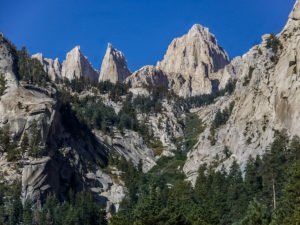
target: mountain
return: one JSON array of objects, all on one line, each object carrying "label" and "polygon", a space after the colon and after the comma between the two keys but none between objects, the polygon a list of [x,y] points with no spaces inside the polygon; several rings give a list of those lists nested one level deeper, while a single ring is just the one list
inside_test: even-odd
[{"label": "mountain", "polygon": [[226,53],[219,45],[208,29],[196,24],[187,34],[172,41],[162,61],[155,66],[147,65],[132,73],[128,69],[124,55],[109,44],[101,67],[100,78],[78,46],[68,53],[61,67],[58,60],[45,59],[42,54],[30,56],[24,47],[20,51],[1,34],[0,43],[0,223],[7,224],[107,224],[107,216],[110,224],[188,224],[297,224],[299,220],[299,210],[300,138],[299,111],[300,93],[300,4],[297,0],[285,26],[280,33],[263,35],[261,43],[252,47],[247,53],[230,61]]},{"label": "mountain", "polygon": [[61,72],[63,79],[64,77],[70,80],[77,78],[82,78],[80,77],[87,79],[91,81],[98,81],[99,76],[98,72],[94,70],[92,66],[89,62],[87,58],[81,53],[80,48],[79,46],[74,47],[71,51],[67,53],[66,58],[63,62],[62,65],[62,72]]},{"label": "mountain", "polygon": [[[167,87],[172,90],[177,94],[184,97],[194,96],[202,94],[208,94],[218,89],[219,81],[219,77],[214,76],[215,73],[226,66],[229,62],[229,58],[226,52],[218,44],[216,39],[213,34],[210,33],[208,28],[203,27],[196,23],[189,31],[187,34],[179,38],[174,39],[168,48],[163,60],[157,63],[156,67],[151,70],[142,68],[142,69],[132,74],[127,80],[129,85],[135,87],[141,86],[142,83],[149,85],[153,85],[152,80],[156,80],[155,85],[162,85]],[[159,77],[157,73],[153,74],[153,70],[161,71]],[[145,75],[145,71],[149,70],[149,73]],[[167,83],[163,77],[167,77]],[[140,74],[142,70],[144,74]]]},{"label": "mountain", "polygon": [[123,82],[131,73],[127,67],[127,63],[125,57],[122,52],[121,52],[117,50],[110,44],[108,44],[107,50],[102,62],[99,79],[99,83],[101,81],[105,81],[107,80],[113,83],[119,82]]},{"label": "mountain", "polygon": [[62,67],[60,63],[58,58],[57,58],[54,60],[48,58],[44,58],[42,54],[43,53],[39,53],[32,55],[32,58],[34,58],[38,59],[43,66],[46,73],[48,73],[51,80],[54,81],[61,79],[62,75],[61,76]]},{"label": "mountain", "polygon": [[[245,54],[240,58],[232,62],[230,66],[234,68],[235,76],[237,79],[235,91],[232,95],[223,97],[219,99],[211,105],[193,110],[208,125],[206,131],[199,137],[199,141],[194,148],[188,155],[184,170],[190,180],[195,181],[197,172],[200,164],[214,161],[217,155],[223,155],[224,146],[228,147],[232,153],[231,157],[223,162],[226,165],[230,165],[233,160],[237,160],[240,165],[245,166],[250,154],[254,157],[263,153],[260,149],[265,149],[272,141],[274,137],[274,129],[279,130],[285,129],[291,136],[300,134],[300,128],[298,123],[299,115],[298,104],[300,96],[299,88],[299,70],[300,62],[298,57],[299,45],[299,28],[300,22],[298,15],[300,7],[298,2],[297,2],[284,29],[277,35],[269,34],[262,36],[262,43],[253,47]],[[211,133],[210,128],[218,110],[228,108],[231,102],[235,104],[227,123]],[[215,139],[215,143],[212,145],[210,139]]]},{"label": "mountain", "polygon": [[191,28],[187,34],[179,38],[174,39],[168,48],[163,60],[157,63],[157,67],[166,73],[170,81],[172,80],[170,88],[180,95],[185,97],[211,93],[214,88],[214,80],[209,76],[213,73],[225,67],[229,62],[229,58],[226,52],[218,44],[214,35],[209,32],[209,29],[197,24]]}]

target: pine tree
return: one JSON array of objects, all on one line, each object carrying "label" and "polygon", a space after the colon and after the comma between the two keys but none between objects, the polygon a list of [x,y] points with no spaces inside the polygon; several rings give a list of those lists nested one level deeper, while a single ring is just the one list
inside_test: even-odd
[{"label": "pine tree", "polygon": [[247,208],[248,203],[247,202],[247,198],[244,184],[243,182],[242,173],[238,164],[235,160],[230,169],[227,180],[228,184],[227,197],[227,207],[229,210],[228,217],[227,219],[229,223],[236,222],[243,218],[245,212]]},{"label": "pine tree", "polygon": [[29,145],[29,141],[28,136],[26,132],[24,132],[23,138],[20,146],[21,148],[22,155],[24,156],[24,154],[26,151],[27,150],[28,150]]},{"label": "pine tree", "polygon": [[27,200],[24,205],[22,217],[23,223],[25,225],[32,225],[32,221],[33,223],[32,219],[33,215],[31,207],[32,207],[31,201]]},{"label": "pine tree", "polygon": [[254,200],[250,202],[245,218],[241,221],[240,225],[269,225],[270,219],[266,206],[263,205],[258,202],[259,201]]},{"label": "pine tree", "polygon": [[262,162],[260,158],[260,156],[257,156],[255,160],[250,156],[247,163],[245,170],[245,180],[244,180],[246,191],[247,191],[248,201],[252,201],[255,198],[259,200],[261,200],[262,196],[262,188],[263,190],[262,178],[261,174]]},{"label": "pine tree", "polygon": [[158,216],[161,210],[159,195],[157,191],[156,192],[155,187],[151,187],[149,195],[144,199],[139,202],[134,212],[135,222],[136,225],[148,225],[157,224],[158,220]]}]

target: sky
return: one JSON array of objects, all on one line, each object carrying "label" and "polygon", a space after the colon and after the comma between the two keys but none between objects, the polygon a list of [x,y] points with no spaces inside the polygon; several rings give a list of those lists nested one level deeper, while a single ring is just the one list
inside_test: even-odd
[{"label": "sky", "polygon": [[219,43],[227,52],[231,59],[244,54],[255,44],[261,43],[261,35],[272,32],[279,33],[287,21],[289,14],[296,0],[110,0],[0,0],[0,31],[20,49],[24,44],[31,55],[41,51],[46,58],[59,58],[61,62],[65,59],[66,53],[79,44],[82,52],[87,57],[95,69],[99,70],[109,42],[117,49],[123,52],[127,60],[128,66],[131,71],[135,71],[145,65],[154,65],[163,58],[168,46],[174,38],[184,35],[195,24],[200,24],[208,28],[216,37]]}]

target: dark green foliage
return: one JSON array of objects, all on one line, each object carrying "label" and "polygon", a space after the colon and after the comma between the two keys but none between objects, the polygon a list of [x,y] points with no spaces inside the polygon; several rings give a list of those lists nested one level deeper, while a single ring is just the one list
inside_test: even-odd
[{"label": "dark green foliage", "polygon": [[270,220],[270,216],[268,212],[267,207],[255,200],[254,200],[250,202],[249,207],[247,211],[247,215],[245,217],[239,224],[242,225],[269,225]]},{"label": "dark green foliage", "polygon": [[244,77],[244,80],[242,85],[245,86],[247,86],[250,82],[252,78],[253,72],[255,69],[254,67],[250,66],[249,70],[248,75]]},{"label": "dark green foliage", "polygon": [[9,127],[3,128],[5,129],[0,128],[0,152],[6,152],[7,154],[7,160],[10,161],[15,161],[19,159],[20,159],[21,155],[19,150],[11,138],[10,129]]},{"label": "dark green foliage", "polygon": [[246,191],[248,197],[248,201],[252,201],[254,198],[260,201],[264,200],[263,199],[263,187],[264,189],[263,183],[262,170],[263,164],[261,159],[258,155],[254,160],[251,156],[248,160],[247,165],[245,169],[245,177],[244,179]]},{"label": "dark green foliage", "polygon": [[167,91],[169,90],[165,87],[161,86],[157,86],[153,87],[147,87],[148,92],[149,91],[150,95],[148,96],[137,96],[133,101],[133,107],[142,113],[158,113],[162,112],[162,101],[165,100],[173,100],[180,105],[182,103],[182,99],[175,95],[172,91]]},{"label": "dark green foliage", "polygon": [[121,100],[121,96],[123,96],[127,94],[128,93],[128,89],[127,84],[118,82],[114,85],[113,89],[112,87],[109,94],[109,97],[112,101],[117,102]]},{"label": "dark green foliage", "polygon": [[234,80],[230,79],[226,85],[225,88],[211,93],[212,94],[202,94],[204,95],[190,97],[185,100],[190,109],[191,108],[202,107],[202,106],[211,104],[219,97],[223,96],[227,94],[232,94],[235,89],[236,81],[237,80]]},{"label": "dark green foliage", "polygon": [[32,225],[33,214],[32,209],[31,210],[32,205],[31,201],[27,200],[25,203],[23,208],[22,219],[24,225]]},{"label": "dark green foliage", "polygon": [[238,164],[234,161],[230,169],[230,171],[227,178],[227,186],[228,184],[227,191],[227,204],[228,212],[227,216],[228,217],[223,220],[227,223],[232,223],[237,222],[242,219],[247,208],[248,204],[246,191],[242,176],[242,173]]},{"label": "dark green foliage", "polygon": [[216,143],[215,134],[216,129],[217,129],[221,126],[225,124],[227,124],[226,123],[230,117],[235,104],[235,103],[236,102],[232,101],[229,106],[230,107],[227,107],[223,110],[218,110],[215,116],[210,129],[210,134],[209,139],[211,143],[211,145],[214,145]]},{"label": "dark green foliage", "polygon": [[271,61],[275,63],[276,64],[278,62],[279,58],[278,52],[283,48],[283,46],[279,39],[279,38],[275,37],[277,36],[273,34],[275,33],[271,33],[269,38],[267,40],[267,46],[265,47],[270,48],[271,48],[274,54],[270,57]]},{"label": "dark green foliage", "polygon": [[41,144],[40,140],[41,140],[40,132],[38,128],[37,122],[35,121],[34,121],[31,126],[31,131],[30,129],[31,136],[30,145],[29,143],[28,151],[28,155],[37,158],[43,156],[44,153],[41,148]]},{"label": "dark green foliage", "polygon": [[271,48],[274,53],[277,54],[278,50],[282,49],[283,47],[280,41],[276,36],[274,33],[271,33],[269,38],[267,40],[267,46],[265,47],[270,48]]},{"label": "dark green foliage", "polygon": [[42,85],[45,86],[46,82],[50,81],[49,80],[48,75],[44,70],[43,67],[40,62],[36,59],[32,59],[26,49],[24,45],[21,50],[17,52],[18,60],[18,74],[20,79],[32,84]]},{"label": "dark green foliage", "polygon": [[28,136],[26,132],[25,131],[23,137],[20,147],[22,154],[23,156],[24,154],[28,149],[29,145],[29,141]]},{"label": "dark green foliage", "polygon": [[[187,152],[197,143],[200,132],[201,134],[204,130],[204,127],[202,123],[202,122],[197,115],[192,113],[188,113],[187,115],[186,113],[186,120],[184,126],[184,139],[183,143],[179,143],[185,148],[181,150],[183,150]],[[182,146],[177,146],[180,148],[182,148]]]},{"label": "dark green foliage", "polygon": [[78,96],[76,95],[72,95],[67,91],[63,89],[61,92],[61,97],[60,97],[62,105],[61,104],[60,111],[64,128],[76,138],[78,138],[83,134],[89,134],[90,130],[85,122],[76,117],[76,111],[72,108],[72,104],[76,104],[79,100]]},{"label": "dark green foliage", "polygon": [[89,127],[90,128],[95,128],[101,130],[105,133],[109,128],[109,127],[114,125],[117,121],[117,116],[113,108],[107,106],[103,103],[95,98],[96,97],[87,96],[82,99],[78,100],[73,106],[76,113],[76,115],[79,120],[80,121],[84,121]]},{"label": "dark green foliage", "polygon": [[17,225],[18,224],[30,225],[34,224],[39,225],[47,225],[51,224],[60,225],[107,225],[108,223],[106,217],[105,211],[97,206],[91,193],[92,192],[79,192],[75,194],[71,191],[69,200],[61,203],[53,196],[48,196],[41,209],[33,207],[30,201],[26,201],[23,207],[20,199],[21,189],[21,183],[15,183],[12,185],[0,185],[0,220],[1,224]]},{"label": "dark green foliage", "polygon": [[128,94],[126,97],[125,101],[123,103],[122,108],[119,113],[118,116],[118,127],[121,131],[124,129],[128,129],[136,131],[140,130],[140,133],[145,135],[149,132],[147,126],[145,129],[147,130],[143,130],[144,128],[144,124],[139,124],[138,119],[137,121],[136,113],[135,109],[132,104],[132,94]]},{"label": "dark green foliage", "polygon": [[6,87],[6,82],[4,74],[0,74],[0,96],[3,95]]},{"label": "dark green foliage", "polygon": [[66,78],[65,78],[61,81],[63,85],[63,86],[67,88],[73,92],[80,93],[83,91],[88,91],[92,90],[96,95],[99,91],[100,94],[107,94],[109,95],[109,99],[115,102],[121,101],[122,100],[122,96],[124,96],[129,93],[128,92],[128,88],[127,84],[118,82],[115,84],[111,83],[110,81],[106,81],[97,83],[96,82],[92,82],[81,77],[82,78],[76,78],[70,81]]},{"label": "dark green foliage", "polygon": [[224,154],[226,159],[231,158],[229,157],[233,154],[232,153],[228,147],[229,146],[225,146],[223,150],[223,154]]},{"label": "dark green foliage", "polygon": [[63,78],[61,82],[63,83],[64,87],[69,87],[72,92],[75,92],[80,93],[84,90],[90,88],[91,84],[87,79],[86,81],[83,77],[77,78],[70,80],[66,78]]},{"label": "dark green foliage", "polygon": [[38,224],[46,224],[69,225],[107,225],[107,220],[104,211],[96,205],[91,192],[79,192],[76,194],[70,193],[70,200],[62,203],[58,202],[55,197],[49,196],[46,200],[45,204],[43,205],[42,209],[39,213],[39,219]]},{"label": "dark green foliage", "polygon": [[[299,197],[299,182],[300,178],[299,171],[299,162],[300,150],[300,143],[299,138],[294,138],[290,142],[284,132],[277,132],[274,141],[270,147],[269,153],[261,159],[258,155],[257,159],[249,158],[245,171],[245,176],[244,180],[239,166],[235,161],[227,174],[224,169],[217,171],[204,165],[200,166],[198,177],[193,190],[188,183],[183,182],[184,176],[180,177],[175,175],[176,167],[184,165],[183,156],[176,156],[174,159],[166,157],[162,157],[152,169],[146,174],[139,173],[139,176],[135,178],[136,188],[135,200],[133,201],[128,198],[121,204],[121,208],[119,212],[112,217],[111,224],[195,224],[223,225],[232,224],[246,225],[285,224],[296,224],[299,219],[299,210],[300,206]],[[276,210],[273,209],[273,192],[269,185],[269,178],[267,166],[276,165],[277,170],[273,169],[273,177],[276,178],[276,195],[279,203]],[[279,179],[280,173],[284,175]],[[167,184],[171,184],[169,189]],[[268,163],[271,160],[273,164]],[[279,149],[282,153],[278,153]],[[282,159],[277,161],[278,158]]]},{"label": "dark green foliage", "polygon": [[22,220],[22,218],[23,209],[20,197],[21,193],[21,183],[19,182],[14,182],[10,185],[0,184],[0,220],[1,224],[15,225],[20,223],[18,222]]}]

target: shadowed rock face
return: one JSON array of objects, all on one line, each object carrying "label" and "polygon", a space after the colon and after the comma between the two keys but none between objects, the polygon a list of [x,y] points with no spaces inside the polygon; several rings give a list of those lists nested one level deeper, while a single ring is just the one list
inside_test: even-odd
[{"label": "shadowed rock face", "polygon": [[108,44],[107,50],[103,60],[102,63],[100,72],[99,81],[105,81],[107,80],[113,83],[116,83],[117,81],[122,82],[131,74],[127,66],[127,63],[125,57],[122,52],[121,52],[117,50],[110,44]]},{"label": "shadowed rock face", "polygon": [[67,55],[65,60],[62,65],[62,77],[64,77],[70,80],[77,78],[82,78],[80,77],[87,79],[91,81],[98,81],[99,75],[99,73],[93,69],[92,65],[89,62],[87,58],[81,53],[80,48],[81,47],[77,46],[75,48],[70,51]]}]

